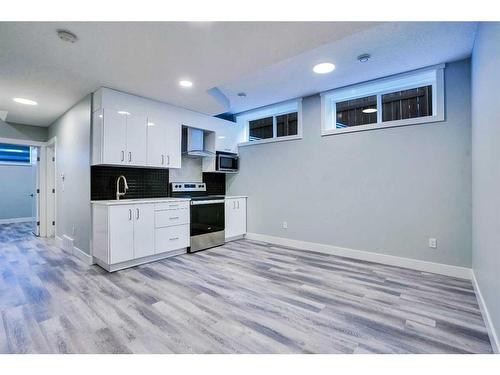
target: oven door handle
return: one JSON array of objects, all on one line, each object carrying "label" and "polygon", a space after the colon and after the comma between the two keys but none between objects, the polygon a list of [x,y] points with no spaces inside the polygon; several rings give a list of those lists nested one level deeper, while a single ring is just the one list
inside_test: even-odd
[{"label": "oven door handle", "polygon": [[219,200],[199,200],[191,201],[191,205],[199,205],[214,204],[218,204],[223,203],[226,201],[222,199]]}]

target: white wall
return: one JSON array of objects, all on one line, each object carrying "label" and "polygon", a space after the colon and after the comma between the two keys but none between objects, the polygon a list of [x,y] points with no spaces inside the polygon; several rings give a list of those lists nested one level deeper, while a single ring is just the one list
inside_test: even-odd
[{"label": "white wall", "polygon": [[[74,239],[74,246],[90,255],[91,210],[90,205],[90,143],[91,121],[91,95],[88,95],[59,118],[49,128],[49,138],[57,137],[56,155],[57,175],[56,189],[57,193],[56,218],[57,223],[56,227],[57,231],[56,235],[60,237],[66,235]],[[61,174],[66,177],[63,183]]]},{"label": "white wall", "polygon": [[[471,267],[471,169],[470,146],[470,60],[464,60],[446,65],[445,74],[446,118],[444,122],[343,134],[321,137],[321,112],[319,95],[303,99],[303,139],[291,141],[240,147],[240,173],[227,177],[227,195],[248,195],[248,231],[256,233],[434,262],[467,267]],[[438,238],[438,249],[428,247],[428,237]],[[288,221],[288,229],[280,228],[283,221]]]},{"label": "white wall", "polygon": [[472,65],[472,152],[473,186],[473,267],[475,275],[491,319],[497,338],[500,337],[500,180],[500,102],[498,91],[500,84],[500,23],[480,23],[473,52]]},{"label": "white wall", "polygon": [[17,139],[29,140],[36,141],[46,141],[48,136],[48,131],[47,127],[43,127],[26,125],[9,123],[4,122],[0,119],[0,137],[6,138]]},{"label": "white wall", "polygon": [[30,196],[34,189],[33,176],[33,169],[32,165],[24,165],[0,164],[0,220],[14,219],[19,218],[27,218],[32,216],[32,199]]}]

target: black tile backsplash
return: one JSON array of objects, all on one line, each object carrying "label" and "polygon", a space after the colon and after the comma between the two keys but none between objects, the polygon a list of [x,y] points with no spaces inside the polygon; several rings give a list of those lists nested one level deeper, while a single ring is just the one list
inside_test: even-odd
[{"label": "black tile backsplash", "polygon": [[206,183],[207,195],[226,195],[226,177],[225,173],[215,173],[203,172],[203,182]]},{"label": "black tile backsplash", "polygon": [[[126,177],[129,189],[126,194],[119,199],[150,198],[164,197],[168,196],[169,182],[169,169],[134,168],[129,167],[101,166],[91,166],[91,200],[108,200],[116,198],[116,183],[117,179],[121,174]],[[121,181],[119,190],[123,192],[123,184]]]}]

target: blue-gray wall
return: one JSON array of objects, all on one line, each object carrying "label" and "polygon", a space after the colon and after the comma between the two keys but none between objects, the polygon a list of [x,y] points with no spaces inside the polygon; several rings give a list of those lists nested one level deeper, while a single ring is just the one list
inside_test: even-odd
[{"label": "blue-gray wall", "polygon": [[498,91],[500,84],[500,23],[480,23],[473,52],[472,65],[472,154],[473,176],[473,269],[497,336],[500,337],[500,181],[500,102]]},{"label": "blue-gray wall", "polygon": [[[49,128],[49,138],[57,137],[56,151],[57,163],[57,178],[56,191],[58,192],[56,209],[58,222],[56,235],[60,237],[66,235],[74,239],[74,246],[85,252],[90,253],[91,214],[90,203],[90,143],[91,121],[91,95],[88,95],[59,118]],[[63,183],[61,174],[66,177]]]},{"label": "blue-gray wall", "polygon": [[[303,99],[303,139],[299,140],[240,147],[241,164],[239,173],[227,178],[227,195],[248,195],[248,231],[256,233],[422,260],[466,267],[471,267],[471,189],[470,124],[470,59],[448,64],[445,70],[446,118],[444,122],[344,134],[321,137],[321,108],[319,95]],[[438,249],[428,247],[428,237],[438,238]],[[288,221],[288,229],[280,228],[283,221]]]},{"label": "blue-gray wall", "polygon": [[33,191],[34,187],[33,178],[33,169],[31,165],[22,165],[0,164],[0,220],[23,218],[27,218],[32,216],[32,199],[30,195]]},{"label": "blue-gray wall", "polygon": [[7,123],[0,120],[0,138],[6,138],[27,140],[38,141],[46,141],[48,138],[48,127],[43,127],[26,125],[10,123]]}]

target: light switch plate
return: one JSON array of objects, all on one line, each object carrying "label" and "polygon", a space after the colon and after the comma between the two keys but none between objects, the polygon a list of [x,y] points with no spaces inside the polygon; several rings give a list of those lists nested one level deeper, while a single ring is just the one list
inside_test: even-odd
[{"label": "light switch plate", "polygon": [[437,239],[435,238],[429,238],[429,248],[433,248],[433,249],[437,248]]}]

